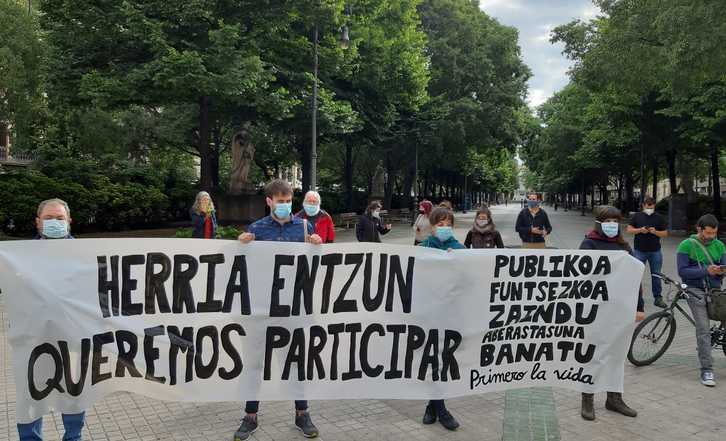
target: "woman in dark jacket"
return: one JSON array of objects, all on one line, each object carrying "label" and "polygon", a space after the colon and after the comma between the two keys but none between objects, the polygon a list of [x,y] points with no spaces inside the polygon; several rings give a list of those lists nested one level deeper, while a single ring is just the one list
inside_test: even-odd
[{"label": "woman in dark jacket", "polygon": [[381,203],[377,201],[372,201],[363,215],[359,216],[359,220],[356,226],[356,236],[359,242],[374,242],[379,243],[381,242],[380,235],[386,235],[391,229],[391,224],[383,226],[380,216]]},{"label": "woman in dark jacket", "polygon": [[[579,249],[608,251],[619,250],[632,254],[632,250],[629,244],[622,236],[622,230],[619,225],[622,220],[622,214],[617,208],[610,206],[598,207],[596,215],[596,223],[594,229],[588,232]],[[625,404],[621,393],[613,392],[607,392],[606,409],[631,417],[637,417],[637,412]],[[594,403],[594,394],[582,393],[581,415],[585,420],[595,420]],[[644,304],[641,290],[638,294],[638,303],[636,317],[636,321],[642,320],[644,313]]]},{"label": "woman in dark jacket", "polygon": [[216,237],[217,225],[215,208],[211,196],[206,192],[202,191],[197,194],[194,205],[190,211],[193,229],[192,238],[213,239]]},{"label": "woman in dark jacket", "polygon": [[488,207],[482,206],[477,212],[472,228],[467,234],[464,244],[465,248],[504,248],[503,240],[499,231],[497,231]]}]

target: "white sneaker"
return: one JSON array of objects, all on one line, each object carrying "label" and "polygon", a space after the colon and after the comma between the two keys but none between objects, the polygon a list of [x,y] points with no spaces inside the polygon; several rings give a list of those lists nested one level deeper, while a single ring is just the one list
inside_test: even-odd
[{"label": "white sneaker", "polygon": [[706,386],[710,387],[714,387],[716,385],[713,372],[709,371],[703,371],[701,375],[701,383]]}]

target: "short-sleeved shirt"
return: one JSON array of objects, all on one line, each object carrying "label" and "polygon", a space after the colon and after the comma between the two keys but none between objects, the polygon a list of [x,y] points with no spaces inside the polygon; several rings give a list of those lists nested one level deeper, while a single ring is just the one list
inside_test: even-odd
[{"label": "short-sleeved shirt", "polygon": [[[652,227],[659,231],[664,231],[667,229],[667,225],[664,219],[660,214],[656,213],[649,215],[643,212],[638,212],[633,215],[629,225],[635,228]],[[646,233],[644,234],[636,234],[634,241],[634,249],[643,252],[655,252],[660,250],[661,248],[660,238],[654,234],[650,233]]]},{"label": "short-sleeved shirt", "polygon": [[271,241],[294,242],[305,242],[305,235],[304,224],[307,223],[307,234],[310,235],[314,233],[314,228],[310,222],[305,222],[301,219],[296,217],[291,217],[291,221],[281,224],[268,215],[249,226],[248,232],[253,233],[256,241]]}]

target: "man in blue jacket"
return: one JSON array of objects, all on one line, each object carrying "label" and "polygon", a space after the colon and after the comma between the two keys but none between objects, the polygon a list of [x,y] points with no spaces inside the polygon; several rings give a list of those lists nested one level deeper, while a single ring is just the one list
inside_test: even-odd
[{"label": "man in blue jacket", "polygon": [[677,249],[677,263],[678,271],[683,283],[687,284],[691,291],[695,292],[700,298],[690,296],[687,300],[695,322],[698,356],[701,368],[701,381],[703,385],[711,387],[716,386],[712,366],[710,323],[706,303],[706,293],[709,288],[717,288],[721,287],[723,277],[726,272],[723,268],[726,263],[726,246],[717,238],[719,223],[715,216],[708,214],[701,217],[697,222],[697,234],[683,241]]},{"label": "man in blue jacket", "polygon": [[[293,192],[292,187],[284,180],[274,180],[265,187],[266,201],[271,214],[255,222],[249,227],[247,232],[240,235],[239,239],[242,244],[247,244],[254,240],[282,242],[307,242],[318,245],[322,243],[322,239],[315,232],[312,224],[292,215],[292,202]],[[259,401],[247,401],[245,408],[246,414],[234,435],[234,441],[244,441],[258,428],[257,415],[259,407]],[[318,430],[313,423],[307,410],[308,404],[306,400],[295,400],[295,424],[305,437],[312,438],[318,436]]]},{"label": "man in blue jacket", "polygon": [[[70,233],[70,226],[71,220],[69,207],[66,202],[60,199],[52,199],[41,202],[37,210],[36,225],[37,231],[36,240],[73,239]],[[62,414],[62,419],[65,431],[63,441],[80,441],[82,430],[84,426],[85,412],[75,414]],[[43,417],[32,422],[24,424],[17,424],[20,441],[42,441],[42,433]]]}]

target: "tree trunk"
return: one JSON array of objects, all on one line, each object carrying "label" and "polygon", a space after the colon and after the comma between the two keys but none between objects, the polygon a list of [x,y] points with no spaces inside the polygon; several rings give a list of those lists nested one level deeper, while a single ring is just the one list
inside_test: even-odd
[{"label": "tree trunk", "polygon": [[630,212],[634,210],[636,206],[636,202],[634,194],[634,189],[635,181],[632,170],[629,170],[625,176],[625,184],[626,200],[625,205],[623,213],[626,217]]},{"label": "tree trunk", "polygon": [[222,140],[221,129],[217,126],[213,129],[214,139],[214,148],[212,154],[212,179],[214,188],[220,188],[220,178],[219,174],[220,160],[220,153],[222,150]]},{"label": "tree trunk", "polygon": [[658,172],[659,166],[658,161],[657,159],[653,159],[652,168],[652,193],[651,195],[657,202],[658,198]]},{"label": "tree trunk", "polygon": [[205,191],[212,191],[214,186],[213,173],[214,175],[213,161],[213,153],[210,144],[210,136],[211,130],[209,118],[210,110],[210,101],[208,96],[203,96],[199,98],[199,113],[198,118],[199,128],[197,149],[200,155],[200,188]]},{"label": "tree trunk", "polygon": [[721,217],[721,200],[720,177],[719,158],[720,149],[716,143],[711,148],[711,164],[712,186],[713,208],[714,214],[720,221]]},{"label": "tree trunk", "polygon": [[347,211],[352,212],[354,208],[353,177],[353,149],[349,142],[346,142],[345,162],[344,171],[344,179],[345,189],[347,200]]},{"label": "tree trunk", "polygon": [[404,177],[402,189],[402,208],[409,208],[413,207],[414,202],[413,197],[411,194],[414,183],[414,179],[415,169],[413,162],[408,168],[406,173]]},{"label": "tree trunk", "polygon": [[671,149],[666,152],[667,167],[668,171],[669,185],[671,194],[677,194],[678,192],[677,184],[676,163],[676,149]]}]

